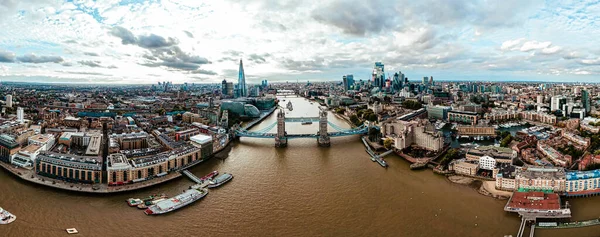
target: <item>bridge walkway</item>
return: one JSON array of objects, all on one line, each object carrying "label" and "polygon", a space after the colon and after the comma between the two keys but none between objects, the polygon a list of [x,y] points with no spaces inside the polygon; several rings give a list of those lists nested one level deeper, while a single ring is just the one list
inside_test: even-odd
[{"label": "bridge walkway", "polygon": [[198,184],[201,184],[202,183],[201,179],[194,175],[189,171],[187,170],[182,170],[184,171],[180,172],[189,178],[193,181]]}]

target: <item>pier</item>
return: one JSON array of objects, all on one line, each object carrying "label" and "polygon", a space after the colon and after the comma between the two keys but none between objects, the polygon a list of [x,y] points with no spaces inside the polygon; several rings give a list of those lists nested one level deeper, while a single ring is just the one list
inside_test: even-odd
[{"label": "pier", "polygon": [[198,184],[201,184],[202,182],[202,180],[196,176],[191,173],[190,171],[186,170],[182,170],[181,173],[183,174],[193,181]]}]

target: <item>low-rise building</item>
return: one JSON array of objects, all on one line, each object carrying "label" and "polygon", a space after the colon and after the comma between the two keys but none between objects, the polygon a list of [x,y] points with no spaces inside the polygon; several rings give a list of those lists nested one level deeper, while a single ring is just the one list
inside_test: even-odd
[{"label": "low-rise building", "polygon": [[571,171],[566,173],[566,185],[565,196],[586,196],[591,195],[600,194],[600,170],[593,170],[589,171]]},{"label": "low-rise building", "polygon": [[31,137],[29,137],[28,142],[29,145],[35,144],[39,145],[42,151],[46,151],[51,150],[54,145],[56,141],[54,135],[50,134],[39,134]]},{"label": "low-rise building", "polygon": [[479,167],[480,169],[493,170],[496,166],[496,160],[493,158],[489,156],[481,156],[479,160]]},{"label": "low-rise building", "polygon": [[419,120],[407,121],[397,120],[395,121],[387,121],[382,124],[382,135],[392,138],[394,141],[394,147],[401,150],[413,145],[432,151],[440,151],[444,146],[444,138],[441,132],[435,130],[431,124],[426,120]]},{"label": "low-rise building", "polygon": [[472,176],[476,176],[479,166],[477,163],[460,160],[462,161],[458,161],[452,162],[450,166],[449,165],[450,170],[453,170],[456,174]]},{"label": "low-rise building", "polygon": [[102,163],[98,156],[90,157],[79,156],[50,152],[43,152],[37,155],[35,169],[37,174],[51,178],[63,180],[70,182],[81,183],[100,183],[102,179]]},{"label": "low-rise building", "polygon": [[566,178],[564,169],[559,167],[548,168],[525,166],[521,169],[518,169],[516,173],[516,181],[517,189],[520,189],[522,191],[528,191],[532,190],[541,191],[564,192],[566,188]]},{"label": "low-rise building", "polygon": [[42,147],[36,144],[32,144],[25,147],[20,150],[14,155],[11,158],[11,164],[22,167],[33,167],[38,154],[42,151]]},{"label": "low-rise building", "polygon": [[460,111],[455,111],[453,110],[448,112],[449,121],[452,122],[464,123],[465,124],[476,125],[478,120],[478,115],[476,112]]},{"label": "low-rise building", "polygon": [[20,146],[13,137],[10,136],[5,134],[1,134],[0,137],[0,160],[9,163],[10,161],[10,157],[17,153],[20,148]]},{"label": "low-rise building", "polygon": [[497,163],[512,163],[513,159],[517,157],[517,152],[509,148],[490,146],[482,146],[471,148],[467,150],[466,155],[467,160],[474,161],[479,161],[481,157],[486,156],[490,157],[495,159]]}]

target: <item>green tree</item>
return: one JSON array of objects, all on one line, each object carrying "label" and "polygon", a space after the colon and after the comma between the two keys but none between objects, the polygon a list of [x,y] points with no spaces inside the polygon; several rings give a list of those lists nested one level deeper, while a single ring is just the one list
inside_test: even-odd
[{"label": "green tree", "polygon": [[405,100],[402,104],[403,107],[407,109],[417,110],[418,109],[422,108],[422,104],[419,102],[411,100]]},{"label": "green tree", "polygon": [[356,115],[351,115],[349,119],[350,119],[350,120],[353,124],[358,126],[360,123],[360,121]]},{"label": "green tree", "polygon": [[393,143],[393,140],[390,138],[386,138],[384,141],[384,146],[386,149],[390,149]]},{"label": "green tree", "polygon": [[378,121],[377,120],[377,115],[376,115],[372,113],[368,115],[366,119],[372,122]]},{"label": "green tree", "polygon": [[513,140],[512,135],[507,135],[509,136],[504,137],[501,142],[500,145],[502,147],[508,147],[508,146],[512,141]]}]

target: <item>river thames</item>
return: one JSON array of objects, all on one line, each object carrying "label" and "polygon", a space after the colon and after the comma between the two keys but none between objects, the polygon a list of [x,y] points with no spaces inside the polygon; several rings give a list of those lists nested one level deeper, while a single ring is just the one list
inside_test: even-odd
[{"label": "river thames", "polygon": [[[408,163],[396,156],[386,157],[390,167],[385,169],[370,160],[358,136],[331,138],[331,148],[319,148],[315,139],[300,139],[290,140],[287,148],[275,149],[273,139],[242,138],[214,158],[191,169],[192,173],[200,177],[214,170],[235,174],[235,179],[218,189],[212,190],[206,198],[176,212],[161,216],[147,216],[140,210],[126,206],[125,200],[130,197],[141,197],[156,193],[164,193],[174,197],[193,183],[185,177],[140,191],[111,195],[92,195],[61,191],[22,181],[0,169],[0,206],[18,216],[13,224],[0,226],[1,236],[66,236],[65,228],[78,228],[80,236],[337,236],[491,236],[516,235],[520,221],[517,215],[502,211],[506,202],[481,195],[471,187],[452,183],[442,176],[433,174],[431,170],[411,171]],[[570,200],[576,221],[600,217],[600,197]],[[577,229],[549,230],[536,229],[535,236],[547,237],[560,236],[600,236],[600,226]],[[318,117],[318,104],[292,97],[280,102],[284,106],[290,99],[295,108],[285,116],[295,117]],[[318,124],[306,125],[297,124],[286,124],[288,134],[316,132]],[[275,113],[253,129],[265,127],[277,120]],[[330,113],[328,118],[338,126],[349,127],[346,123]]]}]

